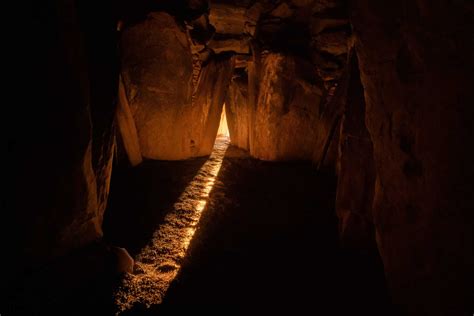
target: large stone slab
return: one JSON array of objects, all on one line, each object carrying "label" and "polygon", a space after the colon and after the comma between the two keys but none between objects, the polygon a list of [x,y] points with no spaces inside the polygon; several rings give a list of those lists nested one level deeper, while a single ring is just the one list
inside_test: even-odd
[{"label": "large stone slab", "polygon": [[354,15],[352,19],[356,33],[356,44],[366,102],[366,121],[373,145],[377,176],[373,203],[377,242],[395,303],[399,305],[404,315],[466,315],[472,312],[473,275],[474,257],[473,232],[474,152],[468,144],[474,134],[473,58],[465,58],[473,55],[472,35],[473,23],[467,4],[429,1],[403,2],[393,0],[381,2],[359,0],[353,2]]},{"label": "large stone slab", "polygon": [[317,83],[317,78],[312,77],[311,68],[307,62],[297,57],[276,53],[268,53],[263,59],[260,77],[260,82],[257,103],[255,113],[253,145],[251,149],[251,155],[262,160],[278,160],[311,159],[319,112],[319,108],[322,92]]},{"label": "large stone slab", "polygon": [[249,134],[251,126],[251,114],[252,108],[251,108],[247,98],[242,91],[235,79],[231,82],[226,97],[226,113],[229,131],[231,140],[231,144],[243,149],[248,150],[250,149],[249,144]]},{"label": "large stone slab", "polygon": [[360,75],[357,62],[357,58],[354,53],[349,66],[350,72],[347,93],[343,107],[343,114],[340,128],[338,166],[338,178],[336,202],[336,212],[339,219],[339,228],[340,238],[343,246],[358,250],[369,250],[376,251],[375,230],[373,223],[372,205],[374,193],[375,179],[375,168],[373,156],[373,146],[365,124],[365,106],[364,91],[360,79]]},{"label": "large stone slab", "polygon": [[228,54],[220,54],[213,57],[201,70],[201,75],[196,92],[196,96],[190,116],[192,119],[191,126],[192,134],[190,134],[191,140],[196,148],[196,152],[198,156],[209,155],[212,151],[219,126],[222,110],[224,104],[227,91],[234,69],[235,60],[233,56]]},{"label": "large stone slab", "polygon": [[192,105],[192,73],[193,69],[191,51],[185,31],[179,27],[172,16],[162,12],[155,12],[149,14],[146,20],[124,30],[121,43],[122,59],[122,73],[131,111],[135,120],[141,153],[144,158],[172,160],[189,158],[197,154],[187,136],[189,132],[188,124],[195,119],[189,116]]},{"label": "large stone slab", "polygon": [[[32,49],[36,47],[35,53],[30,55],[29,72],[24,74],[25,80],[34,81],[29,94],[22,94],[12,108],[11,120],[13,128],[9,137],[9,151],[11,155],[14,177],[10,183],[12,192],[8,196],[8,209],[12,211],[14,220],[8,224],[15,228],[12,238],[16,240],[11,256],[16,258],[12,270],[47,264],[56,258],[101,238],[102,234],[102,219],[107,201],[114,148],[114,132],[113,123],[116,105],[118,62],[116,58],[116,21],[108,14],[109,6],[93,4],[85,2],[78,6],[68,0],[45,6],[42,10],[31,10],[34,16],[32,29],[24,43]],[[20,276],[12,273],[15,278]]]}]

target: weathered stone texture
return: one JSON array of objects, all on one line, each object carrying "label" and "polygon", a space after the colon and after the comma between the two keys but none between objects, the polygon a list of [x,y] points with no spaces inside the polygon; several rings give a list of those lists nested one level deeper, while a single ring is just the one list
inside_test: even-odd
[{"label": "weathered stone texture", "polygon": [[474,252],[472,230],[473,217],[474,153],[465,142],[473,138],[474,98],[472,86],[474,81],[472,56],[474,47],[472,39],[473,19],[463,2],[452,3],[447,1],[382,1],[353,0],[353,24],[356,31],[356,47],[366,99],[366,122],[373,144],[377,177],[373,207],[377,241],[394,300],[409,315],[461,315],[472,310]]}]

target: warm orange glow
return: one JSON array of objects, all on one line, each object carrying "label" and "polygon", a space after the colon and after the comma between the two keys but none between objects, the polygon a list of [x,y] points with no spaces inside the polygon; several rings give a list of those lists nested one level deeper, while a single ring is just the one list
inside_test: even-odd
[{"label": "warm orange glow", "polygon": [[226,116],[226,108],[225,104],[224,104],[221,116],[221,118],[217,135],[217,137],[229,137],[229,133]]},{"label": "warm orange glow", "polygon": [[212,154],[180,196],[172,209],[165,218],[163,223],[154,234],[151,242],[140,253],[135,259],[136,269],[140,273],[129,274],[124,278],[122,287],[115,294],[116,304],[122,312],[131,308],[134,304],[139,303],[149,306],[161,303],[170,285],[180,270],[182,261],[186,254],[187,250],[197,228],[201,215],[205,208],[211,191],[215,183],[215,179],[219,172],[229,141],[227,137],[217,137]]}]

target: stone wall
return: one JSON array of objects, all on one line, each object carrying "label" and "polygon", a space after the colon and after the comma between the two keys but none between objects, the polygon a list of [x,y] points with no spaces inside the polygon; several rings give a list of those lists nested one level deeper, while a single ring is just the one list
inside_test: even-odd
[{"label": "stone wall", "polygon": [[473,25],[472,6],[463,1],[456,2],[442,1],[380,1],[352,0],[352,21],[356,36],[356,50],[358,55],[366,103],[366,123],[372,141],[377,175],[373,208],[377,242],[394,300],[404,312],[410,315],[468,315],[472,308],[474,252],[472,231],[473,216],[474,152],[468,144],[473,135],[474,99],[472,86],[474,82],[473,59],[474,48],[472,34]]},{"label": "stone wall", "polygon": [[108,195],[114,147],[114,119],[116,102],[118,65],[116,51],[116,20],[107,4],[97,5],[85,1],[78,5],[72,0],[59,3],[45,5],[40,8],[33,5],[32,27],[25,42],[31,52],[30,67],[23,79],[29,79],[30,92],[22,96],[19,105],[15,105],[11,120],[14,127],[9,134],[9,153],[13,162],[14,178],[12,182],[13,192],[8,199],[15,218],[15,238],[20,266],[33,266],[44,263],[75,248],[80,247],[100,238],[102,234],[101,223]]}]

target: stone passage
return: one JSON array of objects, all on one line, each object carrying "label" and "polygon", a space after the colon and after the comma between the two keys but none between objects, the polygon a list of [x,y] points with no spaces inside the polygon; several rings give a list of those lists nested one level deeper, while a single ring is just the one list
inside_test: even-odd
[{"label": "stone passage", "polygon": [[136,256],[134,273],[126,275],[121,286],[115,295],[118,310],[123,312],[138,303],[148,307],[162,302],[170,284],[174,279],[179,271],[180,267],[199,222],[202,213],[205,209],[210,192],[213,188],[230,140],[226,137],[218,137],[216,141],[212,154],[186,188],[172,208],[167,214],[163,222],[154,234],[149,244]]},{"label": "stone passage", "polygon": [[[317,292],[301,293],[302,281],[312,274],[311,289],[330,289],[320,300],[333,303],[334,313],[352,314],[340,305],[371,307],[386,286],[365,281],[349,257],[333,257],[330,252],[363,254],[370,267],[381,259],[393,308],[381,308],[385,316],[389,310],[406,316],[471,316],[474,309],[474,235],[474,151],[471,145],[474,133],[474,20],[472,0],[124,0],[116,1],[66,0],[28,3],[29,25],[21,38],[28,56],[13,62],[21,77],[12,89],[28,86],[28,93],[14,90],[6,127],[8,161],[5,204],[13,220],[3,221],[16,228],[6,241],[11,247],[2,292],[10,293],[4,314],[70,314],[73,306],[77,314],[100,314],[112,305],[108,291],[121,272],[130,272],[134,257],[138,262],[116,296],[120,308],[152,305],[158,302],[185,302],[194,299],[217,302],[243,296],[258,302],[258,289],[271,302],[318,298]],[[217,134],[229,136],[231,146],[223,160],[223,187],[210,188],[217,169],[216,153],[211,155]],[[200,240],[214,250],[189,243],[201,213],[206,218],[207,195],[216,197],[210,214],[221,213],[202,227]],[[308,190],[299,185],[311,174],[326,183]],[[331,232],[316,223],[326,223],[320,216],[323,209],[335,217]],[[225,258],[216,266],[209,258],[219,255]],[[371,285],[368,294],[353,284]],[[318,200],[324,192],[328,204],[323,208]],[[313,250],[322,262],[305,255]],[[326,232],[313,239],[315,230]],[[318,303],[309,310],[318,314]]]}]

